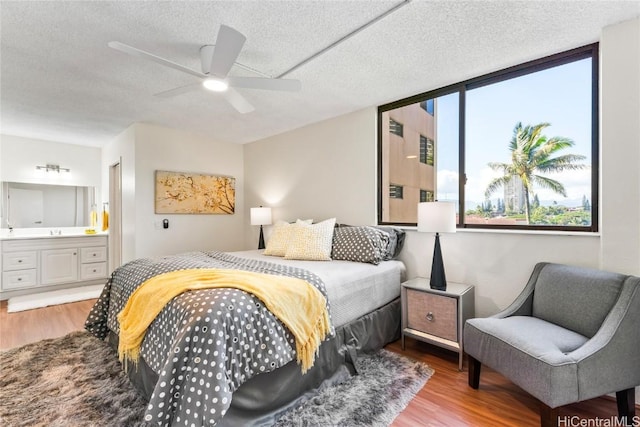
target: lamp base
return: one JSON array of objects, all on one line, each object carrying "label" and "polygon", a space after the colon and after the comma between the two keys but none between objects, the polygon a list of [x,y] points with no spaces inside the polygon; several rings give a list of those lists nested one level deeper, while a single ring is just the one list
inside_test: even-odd
[{"label": "lamp base", "polygon": [[263,232],[263,227],[264,226],[260,225],[260,229],[259,242],[258,249],[265,249],[265,244]]},{"label": "lamp base", "polygon": [[430,287],[435,290],[446,291],[446,280],[445,273],[441,251],[439,237],[439,233],[436,233],[435,239],[434,252],[433,256],[431,274],[430,283]]}]

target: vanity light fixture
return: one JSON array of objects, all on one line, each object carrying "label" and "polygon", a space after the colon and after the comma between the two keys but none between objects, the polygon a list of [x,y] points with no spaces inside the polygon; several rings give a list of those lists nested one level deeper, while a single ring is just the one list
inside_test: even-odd
[{"label": "vanity light fixture", "polygon": [[37,171],[38,170],[43,170],[46,172],[58,172],[56,173],[65,172],[70,172],[70,168],[63,168],[58,165],[52,164],[48,164],[45,166],[36,166]]}]

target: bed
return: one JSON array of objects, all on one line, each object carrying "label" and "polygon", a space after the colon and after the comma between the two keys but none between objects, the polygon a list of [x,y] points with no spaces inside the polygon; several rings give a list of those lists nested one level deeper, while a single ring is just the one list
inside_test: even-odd
[{"label": "bed", "polygon": [[377,350],[400,336],[399,294],[405,271],[404,265],[390,256],[376,263],[335,260],[321,262],[270,256],[257,250],[227,253],[219,252],[199,252],[136,260],[116,269],[86,321],[86,329],[99,338],[108,340],[114,348],[118,348],[119,332],[118,315],[135,289],[144,281],[167,272],[186,269],[218,269],[247,271],[302,279],[323,293],[331,321],[331,333],[320,345],[313,365],[304,375],[296,361],[295,338],[255,295],[237,289],[205,289],[186,292],[172,299],[150,325],[144,337],[136,363],[126,368],[132,382],[149,401],[144,421],[159,425],[273,425],[278,416],[306,399],[321,387],[342,381],[357,372],[358,354]]}]

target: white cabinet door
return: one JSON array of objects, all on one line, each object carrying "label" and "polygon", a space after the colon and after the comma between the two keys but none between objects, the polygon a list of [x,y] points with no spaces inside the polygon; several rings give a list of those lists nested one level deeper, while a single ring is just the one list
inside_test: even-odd
[{"label": "white cabinet door", "polygon": [[71,249],[65,249],[45,250],[41,251],[41,285],[78,281],[78,248]]}]

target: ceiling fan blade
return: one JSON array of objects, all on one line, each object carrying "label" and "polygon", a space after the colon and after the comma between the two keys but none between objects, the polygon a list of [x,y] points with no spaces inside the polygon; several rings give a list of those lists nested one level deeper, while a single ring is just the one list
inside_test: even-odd
[{"label": "ceiling fan blade", "polygon": [[299,91],[301,88],[301,81],[294,79],[280,79],[256,77],[228,77],[227,80],[230,86],[244,88],[266,90],[289,91]]},{"label": "ceiling fan blade", "polygon": [[199,83],[194,83],[165,91],[154,94],[154,96],[162,98],[167,98],[194,91],[202,88],[202,82],[197,82]]},{"label": "ceiling fan blade", "polygon": [[221,25],[216,41],[210,68],[210,73],[215,76],[221,78],[226,77],[237,58],[246,40],[246,37],[232,28],[225,25]]},{"label": "ceiling fan blade", "polygon": [[107,46],[132,56],[143,58],[174,69],[180,71],[190,74],[194,76],[204,78],[206,75],[197,71],[160,57],[142,50],[136,48],[116,41],[110,41]]},{"label": "ceiling fan blade", "polygon": [[223,94],[227,101],[240,113],[245,114],[254,111],[254,107],[239,93],[232,88],[228,88]]}]

